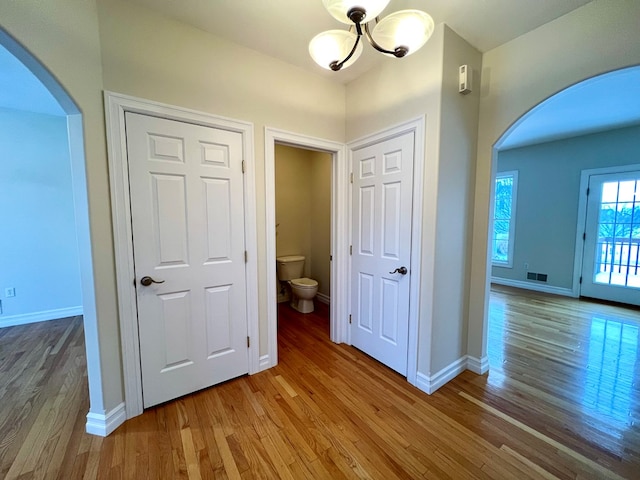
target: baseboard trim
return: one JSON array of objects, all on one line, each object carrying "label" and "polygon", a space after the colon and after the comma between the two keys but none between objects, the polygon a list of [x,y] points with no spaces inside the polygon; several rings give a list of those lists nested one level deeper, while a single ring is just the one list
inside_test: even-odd
[{"label": "baseboard trim", "polygon": [[480,375],[489,371],[489,358],[486,356],[481,359],[465,355],[441,370],[432,376],[428,376],[420,372],[417,372],[417,377],[415,386],[429,395],[433,393],[445,384],[457,376],[465,370],[469,370]]},{"label": "baseboard trim", "polygon": [[483,375],[489,371],[489,360],[488,356],[485,356],[480,359],[471,356],[467,356],[467,369],[479,375]]},{"label": "baseboard trim", "polygon": [[433,393],[442,386],[467,369],[468,357],[464,356],[455,361],[432,376],[425,375],[420,372],[417,373],[417,379],[416,386],[420,389],[429,394]]},{"label": "baseboard trim", "polygon": [[125,403],[123,402],[109,412],[101,414],[90,412],[87,415],[86,432],[94,435],[106,437],[126,421],[126,416]]},{"label": "baseboard trim", "polygon": [[258,372],[260,372],[268,369],[272,367],[270,359],[270,356],[268,354],[260,356],[259,361],[259,367]]},{"label": "baseboard trim", "polygon": [[321,293],[317,293],[316,298],[319,301],[325,304],[330,305],[330,296]]},{"label": "baseboard trim", "polygon": [[45,321],[60,319],[69,317],[78,316],[83,314],[83,306],[75,306],[66,308],[43,311],[25,314],[8,316],[0,319],[0,328],[27,324]]},{"label": "baseboard trim", "polygon": [[543,284],[503,278],[491,276],[491,282],[496,284],[518,288],[553,294],[562,296],[573,297],[575,298],[576,296],[571,288],[557,287]]}]

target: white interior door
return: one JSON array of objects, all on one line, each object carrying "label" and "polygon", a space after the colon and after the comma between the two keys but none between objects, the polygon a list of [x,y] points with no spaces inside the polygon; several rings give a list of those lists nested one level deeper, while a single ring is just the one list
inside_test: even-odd
[{"label": "white interior door", "polygon": [[148,407],[247,373],[248,369],[244,220],[242,169],[242,137],[240,133],[137,114],[126,113],[127,150],[129,169],[141,363],[144,406]]},{"label": "white interior door", "polygon": [[640,305],[640,171],[595,175],[589,176],[589,193],[588,197],[582,272],[581,295],[589,297]]},{"label": "white interior door", "polygon": [[350,338],[353,345],[403,375],[407,375],[407,365],[411,245],[412,197],[414,152],[414,133],[412,132],[357,150],[353,152],[352,226],[351,313]]}]

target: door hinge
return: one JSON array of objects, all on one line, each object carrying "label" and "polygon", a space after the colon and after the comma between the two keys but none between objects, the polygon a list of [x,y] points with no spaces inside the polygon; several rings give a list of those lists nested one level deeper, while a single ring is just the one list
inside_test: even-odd
[{"label": "door hinge", "polygon": [[247,336],[247,348],[250,348],[250,338],[251,337]]},{"label": "door hinge", "polygon": [[352,316],[350,313],[349,318],[349,324],[353,323],[352,322]]},{"label": "door hinge", "polygon": [[248,261],[248,252],[246,251],[244,251],[244,258],[246,264]]},{"label": "door hinge", "polygon": [[586,193],[587,196],[589,196],[590,192],[590,187],[588,187]]},{"label": "door hinge", "polygon": [[350,245],[350,255],[352,255],[353,249],[352,245]]},{"label": "door hinge", "polygon": [[350,183],[353,184],[353,182],[354,178],[353,173],[350,173]]},{"label": "door hinge", "polygon": [[583,232],[583,241],[587,240],[586,239],[586,232]]},{"label": "door hinge", "polygon": [[246,165],[244,159],[242,162],[242,173],[244,174],[246,169]]},{"label": "door hinge", "polygon": [[582,284],[583,280],[583,279],[582,275],[579,279],[579,284]]},{"label": "door hinge", "polygon": [[330,261],[332,261],[332,255],[330,255]]}]

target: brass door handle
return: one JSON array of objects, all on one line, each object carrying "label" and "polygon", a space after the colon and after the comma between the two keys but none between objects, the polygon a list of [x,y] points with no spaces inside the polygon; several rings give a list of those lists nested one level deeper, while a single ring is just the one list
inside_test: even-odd
[{"label": "brass door handle", "polygon": [[140,281],[141,285],[145,286],[149,286],[154,283],[159,284],[164,283],[164,280],[160,281],[157,281],[152,278],[148,276],[145,276],[140,279]]},{"label": "brass door handle", "polygon": [[407,268],[403,266],[401,267],[397,268],[393,271],[388,273],[392,274],[399,273],[403,275],[406,275],[408,272]]}]

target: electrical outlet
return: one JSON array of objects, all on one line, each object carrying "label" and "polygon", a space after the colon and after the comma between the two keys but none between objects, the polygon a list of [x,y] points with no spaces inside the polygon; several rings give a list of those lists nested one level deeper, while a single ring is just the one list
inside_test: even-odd
[{"label": "electrical outlet", "polygon": [[525,262],[524,264],[524,268],[527,272],[529,269],[529,264]]},{"label": "electrical outlet", "polygon": [[15,287],[11,287],[9,288],[5,288],[5,297],[9,298],[14,297],[16,296],[16,292]]}]

